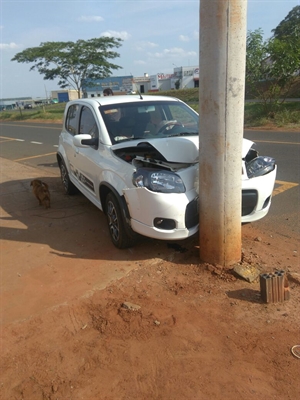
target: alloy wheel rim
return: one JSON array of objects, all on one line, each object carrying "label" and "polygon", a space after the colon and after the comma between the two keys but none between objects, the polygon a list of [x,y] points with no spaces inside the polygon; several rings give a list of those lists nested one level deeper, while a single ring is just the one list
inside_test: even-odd
[{"label": "alloy wheel rim", "polygon": [[116,210],[113,203],[110,200],[108,203],[107,210],[108,222],[111,235],[114,241],[117,242],[119,238],[119,226],[117,214]]},{"label": "alloy wheel rim", "polygon": [[61,170],[61,174],[63,185],[66,191],[67,191],[68,187],[67,176],[67,172],[65,167],[62,163]]}]

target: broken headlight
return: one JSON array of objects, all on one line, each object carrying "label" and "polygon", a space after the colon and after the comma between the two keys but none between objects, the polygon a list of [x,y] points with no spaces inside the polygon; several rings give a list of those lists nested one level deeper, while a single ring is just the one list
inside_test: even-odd
[{"label": "broken headlight", "polygon": [[150,190],[154,192],[169,193],[184,193],[186,190],[183,182],[181,178],[175,173],[163,170],[151,169],[141,168],[136,171],[133,175],[132,183],[137,187],[145,187]]},{"label": "broken headlight", "polygon": [[264,156],[259,156],[246,163],[246,166],[247,174],[249,178],[258,177],[266,174],[274,170],[275,168],[275,159],[270,157]]}]

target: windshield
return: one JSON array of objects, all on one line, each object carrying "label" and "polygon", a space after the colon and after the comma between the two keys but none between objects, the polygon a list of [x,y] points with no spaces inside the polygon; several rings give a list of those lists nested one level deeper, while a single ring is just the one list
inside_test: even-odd
[{"label": "windshield", "polygon": [[174,136],[179,136],[198,135],[198,115],[186,105],[184,103],[171,101],[154,101],[148,102],[122,103],[100,107],[102,116],[113,144],[121,141],[128,140],[159,138]]}]

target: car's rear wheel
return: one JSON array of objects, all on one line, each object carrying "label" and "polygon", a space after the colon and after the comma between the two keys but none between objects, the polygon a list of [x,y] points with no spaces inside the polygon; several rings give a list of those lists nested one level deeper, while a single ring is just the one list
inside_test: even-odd
[{"label": "car's rear wheel", "polygon": [[121,204],[113,193],[109,193],[106,198],[106,213],[110,235],[113,243],[116,247],[122,249],[126,248],[131,247],[136,243],[138,236],[132,229],[127,222],[125,218],[125,211]]},{"label": "car's rear wheel", "polygon": [[69,176],[68,171],[64,162],[64,161],[61,160],[59,164],[61,176],[61,180],[63,185],[64,191],[66,194],[71,195],[75,194],[79,191],[78,190],[75,185],[71,182]]}]

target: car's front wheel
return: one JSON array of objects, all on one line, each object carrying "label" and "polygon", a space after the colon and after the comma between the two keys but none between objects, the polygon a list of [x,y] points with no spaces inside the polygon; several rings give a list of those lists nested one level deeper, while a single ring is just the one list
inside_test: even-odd
[{"label": "car's front wheel", "polygon": [[64,191],[66,194],[71,195],[78,193],[78,189],[76,187],[70,180],[67,168],[64,162],[64,161],[61,160],[59,164],[60,171],[61,175],[61,180],[63,185]]},{"label": "car's front wheel", "polygon": [[106,198],[106,213],[110,235],[113,243],[116,247],[122,249],[126,248],[131,247],[136,243],[138,236],[131,228],[126,221],[125,216],[125,211],[116,197],[113,193],[109,193]]}]

